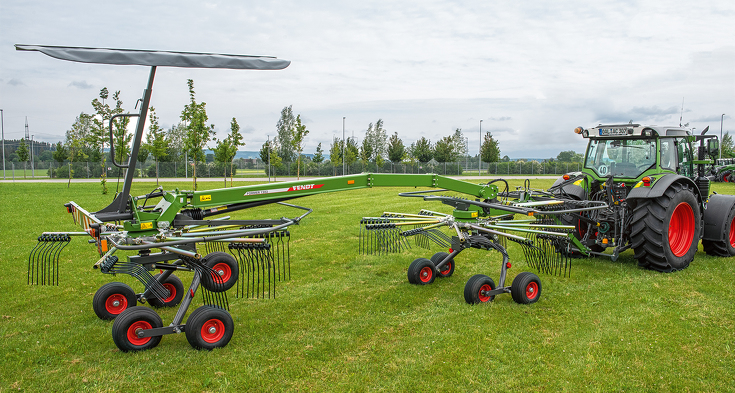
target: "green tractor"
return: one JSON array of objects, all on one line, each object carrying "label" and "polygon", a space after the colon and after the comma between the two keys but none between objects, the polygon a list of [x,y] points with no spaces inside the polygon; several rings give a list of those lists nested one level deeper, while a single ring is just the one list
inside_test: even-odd
[{"label": "green tractor", "polygon": [[721,159],[717,159],[711,170],[711,180],[718,182],[735,182],[735,159],[731,158],[725,158]]},{"label": "green tractor", "polygon": [[735,255],[735,195],[710,194],[710,178],[705,175],[713,165],[719,148],[719,141],[715,135],[705,135],[708,129],[695,136],[690,128],[632,124],[600,125],[586,129],[579,127],[574,131],[589,140],[583,169],[579,172],[568,173],[559,178],[549,190],[554,195],[584,201],[607,202],[608,208],[579,214],[573,213],[562,215],[561,220],[566,224],[572,224],[583,248],[571,248],[566,252],[576,255],[610,256],[615,261],[621,253],[631,247],[640,267],[663,272],[670,272],[687,268],[695,256],[700,238],[706,254],[725,257]]}]

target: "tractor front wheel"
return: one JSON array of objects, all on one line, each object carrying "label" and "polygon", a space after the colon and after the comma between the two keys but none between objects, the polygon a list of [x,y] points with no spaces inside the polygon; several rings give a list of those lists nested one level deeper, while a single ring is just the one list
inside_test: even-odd
[{"label": "tractor front wheel", "polygon": [[424,258],[419,258],[414,260],[409,267],[407,272],[408,280],[411,284],[426,285],[433,283],[436,276],[436,273],[434,264],[431,260]]},{"label": "tractor front wheel", "polygon": [[93,298],[93,309],[95,313],[100,319],[107,320],[113,320],[125,310],[136,305],[137,301],[136,295],[132,288],[126,284],[119,282],[112,282],[104,285],[96,292]]},{"label": "tractor front wheel", "polygon": [[117,347],[123,352],[134,351],[140,351],[153,348],[159,344],[161,340],[161,336],[145,337],[140,337],[139,333],[143,330],[155,328],[159,328],[163,326],[161,318],[156,312],[149,308],[141,306],[136,306],[128,309],[118,316],[113,324],[112,331],[113,340]]},{"label": "tractor front wheel", "polygon": [[700,207],[694,192],[691,186],[683,183],[674,183],[659,197],[640,200],[634,208],[631,229],[631,245],[635,252],[634,256],[641,267],[662,272],[670,272],[684,269],[689,266],[697,250],[699,237],[701,229],[701,220]]},{"label": "tractor front wheel", "polygon": [[192,312],[187,321],[185,328],[186,337],[191,346],[197,349],[211,350],[215,348],[226,346],[232,338],[234,330],[234,323],[230,314],[223,309],[211,306],[201,306]]}]

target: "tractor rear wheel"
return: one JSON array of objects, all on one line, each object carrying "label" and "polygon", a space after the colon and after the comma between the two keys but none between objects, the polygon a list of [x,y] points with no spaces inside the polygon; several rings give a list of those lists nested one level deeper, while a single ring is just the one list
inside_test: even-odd
[{"label": "tractor rear wheel", "polygon": [[136,295],[132,288],[125,283],[117,282],[111,282],[100,287],[93,297],[93,309],[95,313],[100,319],[107,320],[113,320],[120,314],[127,309],[136,305],[137,301]]},{"label": "tractor rear wheel", "polygon": [[408,280],[411,284],[426,285],[433,283],[436,276],[436,273],[434,264],[431,260],[424,258],[419,258],[414,260],[409,267],[407,272]]},{"label": "tractor rear wheel", "polygon": [[709,255],[724,257],[735,256],[735,206],[732,206],[729,212],[723,230],[723,240],[721,241],[702,240],[703,250]]},{"label": "tractor rear wheel", "polygon": [[670,272],[685,269],[693,259],[697,250],[701,228],[701,220],[700,207],[692,187],[682,183],[674,183],[659,197],[640,200],[634,208],[631,227],[631,245],[635,252],[634,256],[638,261],[639,266],[645,268],[662,272]]},{"label": "tractor rear wheel", "polygon": [[[454,259],[452,258],[444,265],[443,265],[441,269],[437,269],[437,276],[440,278],[446,278],[452,276],[454,272],[455,266]],[[430,260],[434,263],[435,266],[444,260],[449,254],[445,252],[437,252],[432,256]]]}]

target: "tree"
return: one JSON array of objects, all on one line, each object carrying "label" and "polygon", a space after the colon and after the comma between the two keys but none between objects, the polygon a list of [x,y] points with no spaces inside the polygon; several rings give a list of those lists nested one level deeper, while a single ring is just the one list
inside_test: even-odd
[{"label": "tree", "polygon": [[349,171],[349,167],[356,162],[359,155],[359,150],[356,139],[353,137],[349,137],[351,138],[347,138],[344,155],[345,155],[344,159]]},{"label": "tree", "polygon": [[292,142],[295,124],[296,121],[293,114],[292,106],[282,108],[281,116],[277,124],[277,135],[274,143],[280,157],[287,162],[291,162],[295,159],[295,155]]},{"label": "tree", "polygon": [[[270,167],[279,168],[282,166],[282,159],[278,155],[273,141],[266,141],[262,146],[260,150],[260,157],[263,162]],[[270,168],[265,170],[270,176]],[[273,173],[275,178],[275,170]]]},{"label": "tree", "polygon": [[441,163],[452,162],[456,161],[457,155],[456,146],[451,136],[446,136],[437,142],[434,147],[434,158],[437,162]]},{"label": "tree", "polygon": [[722,158],[731,158],[735,156],[733,149],[733,138],[727,131],[723,136],[720,147],[722,152]]},{"label": "tree", "polygon": [[144,145],[140,147],[138,153],[137,157],[138,163],[139,161],[141,165],[140,169],[141,173],[141,177],[143,177],[143,167],[145,162],[150,154],[150,152],[148,149],[147,145],[144,144]]},{"label": "tree", "polygon": [[[130,154],[130,143],[133,137],[132,133],[128,133],[127,128],[129,124],[130,118],[126,116],[115,119],[113,122],[113,141],[115,145],[115,160],[119,163],[124,163],[125,158]],[[113,95],[113,100],[115,100],[115,108],[111,110],[112,115],[124,113],[124,111],[122,107],[123,103],[120,98],[120,91],[116,91]]]},{"label": "tree", "polygon": [[418,140],[417,140],[413,146],[413,153],[415,157],[419,162],[424,163],[429,162],[433,158],[434,154],[433,148],[431,142],[423,136]]},{"label": "tree", "polygon": [[316,146],[316,151],[312,159],[313,163],[319,164],[323,162],[324,158],[321,142]]},{"label": "tree", "polygon": [[582,157],[582,155],[575,152],[571,150],[567,151],[563,151],[558,154],[556,158],[557,162],[577,162],[581,161]]},{"label": "tree", "polygon": [[92,127],[92,116],[88,115],[83,112],[75,119],[71,129],[66,132],[66,144],[69,155],[69,176],[68,189],[70,186],[70,181],[73,174],[72,166],[75,158],[79,160],[83,160],[89,157],[84,152],[85,141],[86,141]]},{"label": "tree", "polygon": [[342,159],[343,159],[342,155],[344,143],[343,140],[339,139],[335,137],[330,147],[330,161],[333,166],[333,175],[336,175],[336,168],[342,166]]},{"label": "tree", "polygon": [[166,133],[165,137],[166,151],[166,155],[169,161],[180,161],[184,159],[185,153],[185,143],[187,132],[187,126],[183,123],[178,123],[172,126]]},{"label": "tree", "polygon": [[309,134],[309,130],[307,130],[305,125],[303,125],[299,114],[297,115],[293,130],[291,141],[291,145],[292,149],[296,151],[297,167],[297,180],[300,179],[300,158],[303,151],[303,142],[305,137]]},{"label": "tree", "polygon": [[369,153],[369,160],[374,160],[380,167],[380,163],[386,154],[388,137],[387,136],[386,131],[383,127],[383,120],[379,119],[374,125],[370,123],[366,132],[365,140],[363,142],[363,146],[368,146],[370,149],[366,149],[366,153]]},{"label": "tree", "polygon": [[167,156],[167,147],[166,138],[162,128],[160,127],[157,115],[156,115],[154,106],[149,108],[149,132],[147,135],[146,145],[147,149],[153,157],[156,165],[156,172],[157,186],[159,179],[159,162]]},{"label": "tree", "polygon": [[24,178],[26,178],[26,166],[27,162],[29,159],[29,151],[27,143],[25,142],[25,138],[23,138],[20,143],[16,151],[19,161],[24,162]]},{"label": "tree", "polygon": [[205,159],[203,149],[207,142],[212,138],[215,133],[213,124],[208,126],[206,123],[208,119],[205,102],[197,103],[195,99],[195,93],[192,79],[188,79],[187,82],[189,88],[190,98],[190,103],[186,105],[181,114],[181,120],[186,123],[187,132],[184,141],[185,150],[194,162],[193,181],[194,190],[196,191],[197,187],[196,167],[198,162]]},{"label": "tree", "polygon": [[457,157],[467,155],[468,151],[467,140],[464,136],[462,132],[461,128],[457,128],[454,133],[451,137],[452,144],[454,148],[454,152],[456,153]]},{"label": "tree", "polygon": [[[499,161],[500,153],[498,143],[492,136],[491,132],[486,132],[483,143],[481,147],[481,160],[486,163],[497,162]],[[489,166],[488,171],[489,173]]]},{"label": "tree", "polygon": [[387,152],[388,154],[388,158],[391,162],[395,164],[402,161],[406,153],[406,149],[402,141],[398,136],[396,131],[389,139]]},{"label": "tree", "polygon": [[55,151],[52,154],[54,161],[56,161],[60,167],[63,163],[68,157],[68,152],[65,146],[64,146],[61,141],[57,142]]},{"label": "tree", "polygon": [[215,140],[217,144],[214,150],[214,160],[222,163],[223,164],[225,179],[225,186],[226,184],[226,166],[228,162],[230,165],[231,187],[233,183],[233,160],[240,146],[245,144],[242,142],[243,136],[239,133],[240,127],[236,119],[233,117],[231,121],[230,130],[230,134],[221,141]]}]

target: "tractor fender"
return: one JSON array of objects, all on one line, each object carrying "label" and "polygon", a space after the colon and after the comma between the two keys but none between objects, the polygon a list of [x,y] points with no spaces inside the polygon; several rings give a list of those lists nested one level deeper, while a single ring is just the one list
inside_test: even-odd
[{"label": "tractor fender", "polygon": [[[698,190],[698,188],[694,181],[684,176],[672,174],[664,174],[654,183],[652,187],[634,187],[627,196],[627,200],[636,199],[642,199],[661,197],[667,189],[675,182],[686,183],[694,190]],[[701,204],[701,199],[699,192],[694,192],[697,199]]]},{"label": "tractor fender", "polygon": [[[587,200],[587,194],[583,186],[578,185],[573,183],[570,183],[563,186],[558,190],[553,193],[556,195],[561,195],[565,194],[570,195],[575,197],[579,200]],[[552,188],[564,182],[563,177],[559,177],[550,188]],[[573,177],[581,174],[581,172],[573,172],[568,174]],[[577,182],[582,182],[579,184],[584,184],[584,179]]]},{"label": "tractor fender", "polygon": [[713,194],[709,199],[706,210],[704,212],[704,231],[703,240],[709,240],[718,242],[724,240],[726,235],[724,229],[727,224],[727,220],[730,216],[730,212],[735,205],[735,195]]}]

